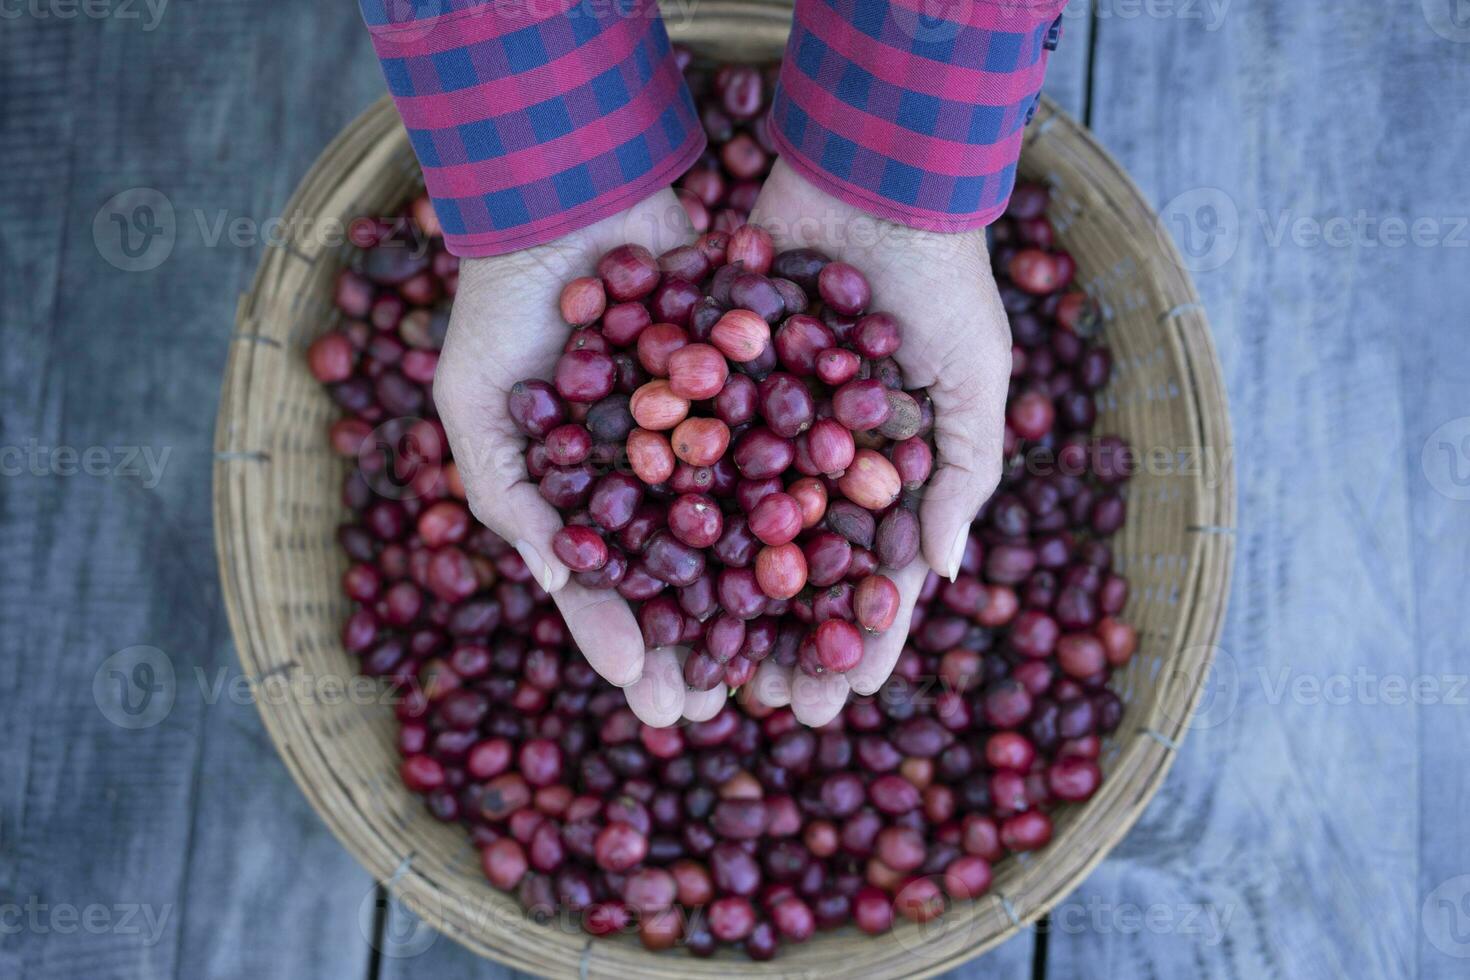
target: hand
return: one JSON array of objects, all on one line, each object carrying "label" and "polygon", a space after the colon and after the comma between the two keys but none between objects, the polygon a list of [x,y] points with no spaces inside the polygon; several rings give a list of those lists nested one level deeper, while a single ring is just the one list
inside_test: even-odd
[{"label": "hand", "polygon": [[450,325],[436,373],[434,396],[475,517],[515,546],[540,586],[551,594],[588,663],[610,683],[625,688],[629,704],[643,721],[662,728],[685,716],[693,721],[714,716],[727,697],[723,685],[709,692],[687,694],[680,663],[672,649],[645,650],[641,631],[629,606],[616,591],[594,591],[577,584],[551,550],[552,535],[563,525],[557,511],[541,497],[524,464],[526,440],[507,415],[507,391],[525,378],[550,379],[570,329],[559,317],[558,299],[562,287],[569,279],[590,274],[602,253],[627,242],[641,244],[658,253],[694,237],[684,212],[673,192],[665,189],[623,212],[550,243],[507,255],[463,261]]},{"label": "hand", "polygon": [[851,690],[863,695],[875,693],[892,671],[904,645],[914,604],[931,567],[952,580],[957,575],[973,517],[1000,479],[1011,344],[1009,325],[992,276],[983,230],[953,234],[919,231],[876,218],[823,193],[778,159],[749,218],[772,233],[777,249],[813,247],[866,273],[873,290],[872,306],[897,316],[903,331],[903,343],[895,356],[909,388],[927,388],[935,407],[935,468],[920,505],[922,555],[902,571],[885,570],[897,583],[902,601],[897,621],[886,633],[868,639],[862,660],[850,673],[813,677],[763,661],[754,680],[754,697],[771,706],[790,704],[799,721],[817,727],[835,718]]}]

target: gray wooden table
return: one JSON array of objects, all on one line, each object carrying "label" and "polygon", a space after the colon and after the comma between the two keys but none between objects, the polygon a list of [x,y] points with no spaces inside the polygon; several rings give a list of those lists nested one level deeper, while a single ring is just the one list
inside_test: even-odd
[{"label": "gray wooden table", "polygon": [[[1470,21],[1464,0],[1298,4],[1268,0],[1075,0],[1047,87],[1120,158],[1192,257],[1228,379],[1241,490],[1234,598],[1209,697],[1172,773],[1134,831],[1046,923],[961,971],[965,977],[1462,977],[1470,974],[1470,698],[1464,570],[1470,533]],[[27,0],[0,4],[0,717],[0,978],[441,977],[503,976],[391,906],[315,817],[277,759],[239,680],[216,580],[209,500],[212,424],[235,304],[272,234],[267,224],[325,142],[383,89],[353,4]],[[171,251],[122,255],[107,202],[135,187],[166,197],[176,223]],[[170,665],[177,694],[165,718],[132,715],[114,684],[150,680],[114,666]]]}]

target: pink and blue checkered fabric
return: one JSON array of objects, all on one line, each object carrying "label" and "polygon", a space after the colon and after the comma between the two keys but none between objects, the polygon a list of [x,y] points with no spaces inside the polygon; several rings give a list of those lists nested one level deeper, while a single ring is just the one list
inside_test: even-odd
[{"label": "pink and blue checkered fabric", "polygon": [[[494,255],[543,243],[618,212],[674,181],[701,154],[706,141],[653,0],[360,0],[377,54],[421,164],[451,251],[462,256]],[[795,22],[774,103],[772,132],[786,161],[819,187],[869,213],[912,226],[951,232],[982,226],[1001,214],[1011,191],[1022,132],[1040,90],[1048,49],[1055,46],[1064,0],[797,0]]]},{"label": "pink and blue checkered fabric", "polygon": [[791,166],[829,193],[865,211],[909,226],[953,233],[986,225],[1002,214],[1014,183],[1023,129],[1033,111],[1042,85],[1047,55],[1059,38],[1061,2],[954,0],[799,0],[773,107],[773,134],[783,156]]},{"label": "pink and blue checkered fabric", "polygon": [[386,79],[421,165],[451,252],[464,256],[494,255],[544,243],[617,212],[673,182],[702,152],[706,140],[653,0],[362,0],[362,7]]}]

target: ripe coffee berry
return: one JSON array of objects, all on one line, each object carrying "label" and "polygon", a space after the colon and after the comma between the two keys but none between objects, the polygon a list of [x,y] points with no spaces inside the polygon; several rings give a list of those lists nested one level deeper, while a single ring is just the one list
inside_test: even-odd
[{"label": "ripe coffee berry", "polygon": [[[749,679],[754,670],[731,662],[742,654],[740,642],[711,632],[707,613],[719,609],[736,624],[766,614],[808,654],[800,662],[809,671],[846,673],[862,659],[864,633],[883,632],[897,621],[897,602],[891,579],[875,574],[880,563],[896,572],[918,556],[916,512],[896,503],[904,483],[890,455],[904,459],[911,489],[919,490],[924,478],[899,443],[918,441],[926,395],[889,388],[902,382],[890,358],[902,347],[900,320],[884,312],[868,312],[844,341],[824,322],[806,290],[792,279],[769,280],[762,271],[779,263],[810,282],[816,262],[815,296],[838,316],[866,312],[873,294],[861,271],[808,252],[795,259],[773,253],[765,230],[743,226],[734,229],[725,252],[671,254],[651,268],[637,247],[616,248],[599,262],[597,280],[578,280],[563,289],[564,316],[581,327],[556,364],[554,393],[528,379],[511,394],[510,415],[530,440],[526,470],[540,475],[542,495],[561,510],[568,526],[557,534],[554,550],[588,588],[615,588],[632,602],[649,645],[683,644],[692,650],[683,667],[689,687],[705,691],[723,679]],[[635,387],[625,406],[635,427],[608,446],[594,442],[586,427],[559,417],[582,418],[610,416],[619,358],[633,358],[652,378]],[[665,267],[678,268],[711,315],[689,313],[692,336],[659,309]],[[824,523],[833,501],[856,506],[878,530],[859,550]],[[622,533],[642,502],[666,530],[632,538]],[[597,466],[623,458],[631,472],[598,476]],[[621,311],[640,302],[648,307],[647,323],[635,331],[624,328],[645,319]],[[822,593],[819,617],[805,589],[829,590],[840,582],[845,590]],[[620,304],[588,319],[600,293]],[[824,353],[829,373],[847,380],[828,386],[816,367]],[[834,513],[834,527],[851,528],[854,516]],[[683,594],[702,580],[708,600]],[[861,613],[851,597],[861,589]],[[861,371],[886,379],[851,377]],[[617,311],[615,330],[605,321]]]},{"label": "ripe coffee berry", "polygon": [[[644,946],[708,955],[724,942],[760,959],[847,921],[874,935],[987,892],[994,863],[1049,844],[1055,809],[1094,797],[1104,777],[1103,746],[1122,720],[1123,704],[1107,684],[1134,656],[1140,637],[1126,621],[1127,584],[1106,541],[1124,519],[1132,450],[1114,435],[1094,435],[1093,395],[1108,382],[1112,358],[1093,337],[1099,319],[1082,292],[1026,292],[1067,281],[1073,267],[1047,222],[1045,188],[1018,185],[992,251],[1016,344],[1005,472],[994,499],[977,515],[955,584],[927,579],[909,620],[879,559],[903,555],[918,542],[908,505],[933,468],[933,410],[921,393],[898,398],[889,318],[848,272],[808,249],[776,254],[763,230],[741,226],[771,152],[760,123],[769,80],[757,69],[724,78],[691,67],[715,153],[685,178],[685,209],[705,220],[697,243],[656,258],[635,247],[617,249],[562,294],[555,310],[572,328],[568,371],[513,386],[506,410],[530,442],[526,471],[565,516],[560,549],[581,585],[628,595],[648,638],[686,646],[685,677],[697,691],[750,682],[760,661],[824,672],[861,650],[865,630],[905,629],[909,640],[878,696],[853,701],[821,733],[745,697],[728,700],[712,719],[669,729],[647,729],[579,654],[556,610],[510,545],[472,520],[428,398],[433,362],[408,370],[409,354],[437,354],[458,269],[433,231],[421,266],[400,276],[401,242],[358,236],[375,253],[338,283],[344,322],[308,353],[309,365],[345,412],[340,441],[353,447],[409,401],[425,408],[435,470],[406,497],[354,470],[341,494],[351,516],[338,535],[352,567],[344,647],[395,690],[403,780],[437,819],[464,824],[488,880],[539,917],[561,908],[594,937],[637,929]],[[765,340],[749,361],[734,360],[709,335],[736,308],[759,317],[736,325]],[[863,450],[892,464],[849,484],[872,511],[841,487]],[[833,408],[836,390],[869,379],[884,397]],[[716,420],[730,431],[730,443],[702,463],[703,425]],[[799,379],[814,403],[809,421],[798,390],[774,375]],[[832,425],[853,433],[852,460],[839,468],[845,444]],[[604,356],[614,365],[612,390],[588,403],[604,384]],[[1018,465],[1034,449],[1054,465]],[[405,468],[424,450],[396,449]]]}]

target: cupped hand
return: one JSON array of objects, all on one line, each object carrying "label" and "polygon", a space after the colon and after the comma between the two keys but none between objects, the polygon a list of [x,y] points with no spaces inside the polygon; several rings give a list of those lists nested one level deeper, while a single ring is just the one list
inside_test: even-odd
[{"label": "cupped hand", "polygon": [[623,243],[642,244],[656,254],[693,238],[685,213],[672,191],[665,190],[618,214],[549,243],[502,256],[463,260],[449,330],[436,371],[434,397],[475,517],[515,546],[540,586],[552,596],[588,663],[610,683],[625,688],[629,704],[644,722],[662,727],[686,717],[696,720],[713,716],[725,699],[725,689],[687,695],[677,652],[669,647],[646,651],[641,631],[628,603],[614,590],[591,590],[578,584],[551,548],[552,537],[563,524],[557,511],[540,495],[523,462],[527,441],[508,416],[507,396],[514,383],[529,378],[550,379],[571,328],[560,318],[558,300],[562,286],[571,279],[591,274],[600,255]]},{"label": "cupped hand", "polygon": [[902,329],[902,344],[895,356],[909,388],[927,388],[934,406],[935,467],[920,504],[922,555],[904,570],[884,570],[896,583],[902,596],[898,618],[889,630],[866,641],[863,658],[851,672],[814,677],[765,661],[754,679],[754,697],[771,706],[790,704],[799,721],[817,726],[834,719],[851,691],[864,695],[876,692],[894,668],[906,640],[911,613],[930,569],[954,579],[962,560],[971,521],[1000,480],[1011,345],[1008,322],[993,279],[983,230],[946,234],[911,229],[873,217],[821,191],[778,160],[749,218],[771,232],[778,250],[810,246],[863,271],[872,286],[871,308],[894,314]]}]

